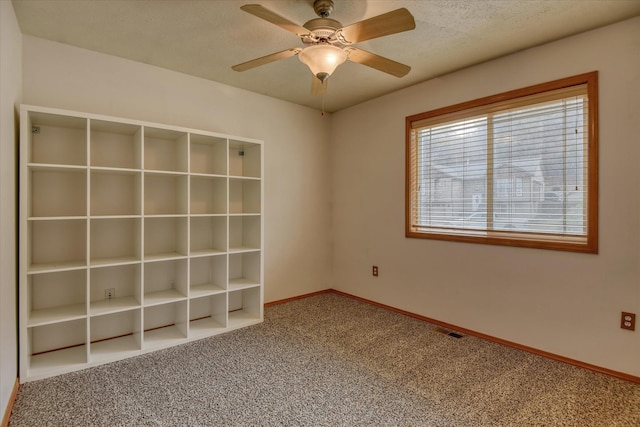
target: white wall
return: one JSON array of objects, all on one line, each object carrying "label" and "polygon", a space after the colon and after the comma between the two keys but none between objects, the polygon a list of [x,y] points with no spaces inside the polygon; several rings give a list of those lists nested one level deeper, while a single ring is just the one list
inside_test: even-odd
[{"label": "white wall", "polygon": [[25,35],[23,39],[23,103],[148,121],[265,140],[265,302],[273,301],[325,289],[330,286],[330,188],[327,172],[329,168],[328,117],[314,110],[175,72]]},{"label": "white wall", "polygon": [[17,123],[17,111],[20,103],[21,89],[21,35],[11,2],[0,1],[0,178],[0,344],[0,418],[4,415],[18,374],[17,361],[16,275],[16,237],[15,220],[16,198],[16,144],[18,132]]},{"label": "white wall", "polygon": [[[619,329],[621,311],[640,313],[640,139],[640,17],[621,23],[541,46],[444,76],[334,114],[332,120],[334,287],[342,291],[493,336],[624,373],[640,376],[640,327],[634,332]],[[595,255],[404,238],[405,116],[534,84],[587,72],[599,70],[600,106],[600,253]],[[380,277],[372,277],[370,267],[375,264],[380,267]]]}]

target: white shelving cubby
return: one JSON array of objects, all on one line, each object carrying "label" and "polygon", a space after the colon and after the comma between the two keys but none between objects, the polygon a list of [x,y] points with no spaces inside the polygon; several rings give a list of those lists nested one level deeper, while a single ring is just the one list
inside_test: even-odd
[{"label": "white shelving cubby", "polygon": [[190,319],[189,326],[189,330],[190,334],[195,336],[202,335],[206,336],[211,335],[211,331],[224,330],[227,324],[227,296],[223,293],[208,296],[190,299],[189,304]]},{"label": "white shelving cubby", "polygon": [[227,178],[214,177],[192,176],[191,179],[190,194],[191,198],[190,203],[190,211],[192,215],[202,215],[225,214],[228,212],[227,201]]},{"label": "white shelving cubby", "polygon": [[261,250],[260,249],[261,245],[261,216],[231,216],[229,219],[229,253]]},{"label": "white shelving cubby", "polygon": [[263,318],[263,205],[263,143],[257,140],[127,119],[25,105],[21,107],[19,255],[20,381],[25,382],[119,360],[261,322]]},{"label": "white shelving cubby", "polygon": [[187,300],[175,302],[151,307],[144,310],[144,337],[143,348],[162,348],[178,344],[184,343],[188,334]]},{"label": "white shelving cubby", "polygon": [[141,230],[140,219],[132,218],[99,218],[101,219],[90,219],[90,266],[96,266],[113,265],[138,262],[141,260]]},{"label": "white shelving cubby", "polygon": [[153,172],[144,174],[144,215],[162,215],[166,216],[183,215],[187,215],[188,211],[188,202],[187,198],[188,190],[188,179],[186,174],[164,173]]},{"label": "white shelving cubby", "polygon": [[185,131],[181,131],[164,128],[148,126],[144,128],[144,169],[165,172],[188,172],[188,133]]},{"label": "white shelving cubby", "polygon": [[90,120],[90,167],[96,167],[131,170],[141,170],[141,150],[142,126],[138,125],[123,123],[100,120]]},{"label": "white shelving cubby", "polygon": [[27,221],[27,236],[23,240],[29,249],[25,257],[27,273],[39,273],[73,269],[87,266],[87,219],[47,219],[47,220]]},{"label": "white shelving cubby", "polygon": [[86,270],[82,269],[28,275],[27,279],[28,287],[27,292],[29,305],[28,310],[27,326],[32,327],[85,318],[87,312],[85,303],[87,283]]},{"label": "white shelving cubby", "polygon": [[229,140],[229,176],[234,177],[262,178],[262,151],[261,144],[252,142],[235,140]]},{"label": "white shelving cubby", "polygon": [[89,303],[89,315],[94,316],[125,311],[141,307],[142,301],[142,271],[141,264],[137,263],[132,264],[118,265],[106,267],[91,268],[89,278],[90,282]]},{"label": "white shelving cubby", "polygon": [[70,372],[85,367],[88,362],[87,349],[87,318],[74,320],[27,328],[25,336],[26,343],[20,350],[22,355],[28,358],[30,375],[34,377],[41,377]]},{"label": "white shelving cubby", "polygon": [[262,274],[261,267],[262,269],[261,255],[260,251],[256,251],[231,254],[229,256],[229,270],[228,291],[240,290],[249,287],[253,287],[260,286]]},{"label": "white shelving cubby", "polygon": [[31,111],[26,118],[21,116],[21,128],[22,134],[28,136],[28,141],[22,141],[21,145],[26,144],[27,156],[22,158],[27,160],[28,164],[50,164],[58,166],[87,166],[87,136],[88,122],[87,118],[64,114],[57,114],[53,112],[41,112]]},{"label": "white shelving cubby", "polygon": [[144,237],[144,256],[145,260],[155,260],[172,259],[184,257],[188,256],[188,218],[186,215],[181,217],[151,217],[145,218],[144,223],[145,230]]},{"label": "white shelving cubby", "polygon": [[226,253],[228,244],[227,233],[227,228],[228,218],[225,216],[207,216],[203,217],[191,217],[190,246],[192,256],[201,256],[221,254]]},{"label": "white shelving cubby", "polygon": [[260,180],[253,178],[233,178],[229,180],[229,214],[254,214],[259,215],[261,212],[261,184]]},{"label": "white shelving cubby", "polygon": [[90,175],[90,212],[91,216],[137,216],[141,215],[141,182],[142,176],[141,172],[129,170],[98,169],[92,168]]},{"label": "white shelving cubby", "polygon": [[83,217],[87,215],[87,170],[83,167],[55,167],[51,165],[34,165],[29,168],[29,176],[28,185],[32,195],[28,209],[28,214],[30,218],[65,217]]},{"label": "white shelving cubby", "polygon": [[262,306],[258,303],[261,292],[259,285],[252,286],[228,292],[228,320],[227,327],[230,329],[235,329],[252,324],[261,318],[262,314]]},{"label": "white shelving cubby", "polygon": [[216,255],[218,256],[196,257],[190,259],[190,298],[196,298],[217,294],[226,293],[227,283],[227,255]]},{"label": "white shelving cubby", "polygon": [[188,294],[187,271],[187,265],[188,259],[184,259],[150,262],[144,263],[144,291],[143,302],[145,306],[150,306],[169,303],[186,299]]},{"label": "white shelving cubby", "polygon": [[219,137],[200,135],[192,133],[190,136],[190,173],[195,174],[227,176],[227,139],[223,137]]},{"label": "white shelving cubby", "polygon": [[107,361],[120,359],[122,355],[128,354],[132,356],[138,354],[142,347],[141,309],[132,309],[109,314],[98,315],[90,318],[90,351],[89,358],[91,362],[103,360]]}]

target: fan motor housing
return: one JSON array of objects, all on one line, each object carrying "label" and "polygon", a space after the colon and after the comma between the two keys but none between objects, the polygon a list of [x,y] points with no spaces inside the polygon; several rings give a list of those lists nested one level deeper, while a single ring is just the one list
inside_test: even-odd
[{"label": "fan motor housing", "polygon": [[338,42],[336,35],[336,31],[340,28],[342,28],[342,24],[336,20],[328,18],[315,18],[305,23],[303,27],[309,30],[310,34],[302,37],[303,43],[308,44],[327,43],[334,44]]}]

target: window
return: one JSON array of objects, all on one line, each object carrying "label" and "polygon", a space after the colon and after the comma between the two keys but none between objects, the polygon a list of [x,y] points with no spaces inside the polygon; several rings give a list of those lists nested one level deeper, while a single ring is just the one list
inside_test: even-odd
[{"label": "window", "polygon": [[518,197],[523,197],[523,183],[522,178],[516,178],[515,181],[515,196]]},{"label": "window", "polygon": [[597,129],[597,72],[585,74],[488,97],[407,117],[406,162],[406,236],[411,237],[597,253],[598,168]]}]

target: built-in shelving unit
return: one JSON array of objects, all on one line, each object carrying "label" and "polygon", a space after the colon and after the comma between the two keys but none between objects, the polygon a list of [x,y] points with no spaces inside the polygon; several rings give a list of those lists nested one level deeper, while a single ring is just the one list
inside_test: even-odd
[{"label": "built-in shelving unit", "polygon": [[20,222],[20,381],[25,382],[130,357],[261,322],[263,318],[263,145],[261,141],[158,124],[24,105],[21,110]]}]

